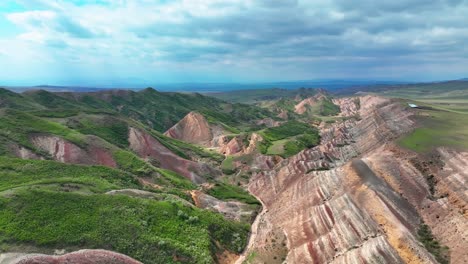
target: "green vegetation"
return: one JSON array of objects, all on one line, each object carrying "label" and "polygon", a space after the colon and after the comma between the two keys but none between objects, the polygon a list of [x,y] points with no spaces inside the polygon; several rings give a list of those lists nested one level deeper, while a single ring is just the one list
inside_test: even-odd
[{"label": "green vegetation", "polygon": [[[468,114],[464,114],[446,110],[441,110],[433,108],[429,108],[425,109],[419,109],[417,119],[421,127],[417,128],[413,132],[399,140],[400,145],[418,152],[425,152],[429,151],[435,147],[444,146],[467,149],[468,147]],[[418,105],[431,107],[431,105],[424,103],[416,102]]]},{"label": "green vegetation", "polygon": [[85,136],[58,123],[50,121],[23,112],[7,109],[0,112],[0,135],[20,144],[28,147],[34,149],[29,140],[29,135],[36,133],[45,133],[57,135],[62,137],[78,145],[85,145]]},{"label": "green vegetation", "polygon": [[188,159],[193,155],[198,156],[202,158],[206,158],[210,159],[219,163],[224,159],[224,156],[216,152],[208,151],[201,147],[194,145],[175,139],[166,136],[156,131],[149,131],[151,135],[155,137],[163,145],[174,153],[183,158]]},{"label": "green vegetation", "polygon": [[402,104],[413,103],[421,107],[421,109],[414,109],[417,113],[417,124],[419,127],[409,134],[403,137],[399,140],[399,144],[409,149],[419,152],[427,152],[436,147],[446,146],[464,149],[468,149],[468,81],[449,81],[438,83],[406,84],[400,85],[387,85],[372,87],[360,88],[361,91],[367,91],[388,97],[403,98],[408,100],[402,100]]},{"label": "green vegetation", "polygon": [[296,89],[287,89],[273,88],[271,89],[262,89],[240,90],[216,93],[210,93],[206,95],[208,95],[223,100],[234,103],[245,103],[252,104],[260,101],[275,100],[282,98],[293,98],[297,96],[304,98],[316,95],[319,89],[304,88]]},{"label": "green vegetation", "polygon": [[255,263],[252,261],[254,261],[258,254],[254,251],[252,252],[250,252],[246,258],[245,261],[245,263],[249,264],[251,263]]},{"label": "green vegetation", "polygon": [[[249,229],[248,225],[226,220],[218,214],[187,206],[175,200],[171,202],[151,200],[140,198],[132,198],[122,195],[109,196],[103,193],[111,190],[129,188],[141,189],[138,179],[129,173],[101,166],[85,166],[64,164],[52,161],[24,160],[14,158],[0,157],[0,245],[7,251],[10,244],[20,244],[51,248],[103,248],[123,253],[147,263],[173,263],[175,256],[185,263],[211,263],[213,254],[219,250],[227,249],[233,252],[241,252],[245,246]],[[170,181],[173,186],[184,189],[195,189],[194,185],[183,177],[171,171],[154,168],[164,179]],[[136,159],[124,151],[119,151],[115,156],[121,166],[133,170],[143,167],[145,163]],[[244,199],[249,198],[245,191],[224,187]],[[192,240],[187,240],[181,233],[189,235]],[[178,194],[175,188],[172,193]]]},{"label": "green vegetation", "polygon": [[222,200],[236,200],[244,202],[250,204],[259,204],[261,203],[246,191],[240,187],[232,185],[225,183],[216,183],[213,188],[212,188],[208,190],[208,194],[212,195],[212,196]]},{"label": "green vegetation", "polygon": [[450,259],[449,248],[445,246],[440,245],[440,244],[434,237],[428,225],[422,223],[419,228],[417,233],[419,241],[422,242],[426,249],[435,257],[438,262],[442,264],[446,264],[450,263]]},{"label": "green vegetation", "polygon": [[170,182],[172,186],[183,189],[187,190],[191,190],[196,189],[196,185],[186,178],[172,171],[163,169],[157,169],[158,172],[166,179]]},{"label": "green vegetation", "polygon": [[126,91],[126,94],[121,96],[113,95],[108,103],[114,108],[120,107],[120,114],[140,121],[151,126],[154,129],[160,132],[164,132],[176,123],[191,111],[197,111],[209,117],[215,122],[223,123],[231,127],[234,127],[258,117],[263,116],[269,112],[251,105],[233,104],[228,108],[224,107],[227,103],[215,98],[204,96],[200,94],[165,93],[159,92],[151,88],[146,89],[138,92]]},{"label": "green vegetation", "polygon": [[117,146],[124,148],[128,146],[128,124],[124,121],[110,115],[91,116],[78,116],[67,120],[67,126],[78,131],[83,134],[96,135]]},{"label": "green vegetation", "polygon": [[234,174],[236,170],[235,170],[233,162],[234,161],[234,157],[232,156],[226,156],[225,161],[224,159],[221,165],[221,168],[223,173],[228,175],[233,174]]},{"label": "green vegetation", "polygon": [[24,95],[35,102],[48,108],[52,108],[57,110],[66,109],[81,108],[81,106],[75,102],[72,101],[65,98],[54,93],[43,90],[38,90],[36,91],[26,92]]},{"label": "green vegetation", "polygon": [[[190,190],[200,188],[186,178],[172,171],[159,168],[159,160],[140,159],[129,148],[128,135],[130,126],[146,132],[175,154],[187,159],[222,165],[223,171],[234,170],[234,160],[245,162],[253,157],[225,157],[215,152],[165,136],[161,133],[192,111],[202,112],[211,123],[218,124],[234,134],[245,135],[244,141],[248,140],[243,131],[252,129],[254,120],[273,116],[272,112],[255,106],[227,102],[197,94],[160,93],[151,88],[139,92],[127,91],[106,91],[86,94],[54,93],[43,91],[34,91],[18,94],[0,88],[0,245],[3,253],[20,248],[33,248],[40,252],[49,253],[55,248],[63,248],[70,251],[82,248],[100,248],[112,250],[128,255],[146,263],[213,263],[218,253],[225,250],[235,253],[241,252],[246,245],[249,228],[245,218],[238,222],[227,220],[220,214],[196,208],[191,203]],[[53,157],[34,145],[31,140],[33,135],[54,135],[72,143],[91,154],[96,147],[111,154],[118,167],[70,165],[48,160],[24,160],[12,157],[18,145],[47,159]],[[220,183],[209,175],[202,175],[216,185],[207,193],[224,200],[235,200],[247,203],[253,208],[258,208],[260,203],[242,188],[225,183]],[[105,194],[113,190],[121,190],[116,194]],[[134,189],[148,191],[140,192],[123,189]]]},{"label": "green vegetation", "polygon": [[261,132],[261,133],[264,138],[265,139],[269,141],[274,141],[284,139],[288,137],[294,136],[306,133],[315,129],[309,125],[308,124],[296,121],[289,121],[277,127],[268,128]]},{"label": "green vegetation", "polygon": [[336,115],[340,113],[340,107],[334,104],[331,99],[328,98],[326,99],[321,100],[319,107],[319,115],[324,116],[332,116]]},{"label": "green vegetation", "polygon": [[[266,154],[271,155],[283,155],[285,150],[284,148],[285,144],[289,142],[292,139],[288,138],[286,139],[284,139],[271,142],[271,144],[267,149]],[[267,144],[263,144],[259,147],[268,146]]]},{"label": "green vegetation", "polygon": [[117,251],[128,255],[146,263],[176,263],[175,259],[187,263],[212,263],[215,251],[220,250],[213,241],[218,241],[220,246],[234,252],[241,252],[245,246],[249,229],[248,225],[226,220],[220,215],[181,204],[176,202],[158,201],[128,197],[121,195],[105,195],[101,194],[83,195],[74,193],[54,192],[43,190],[28,190],[18,192],[10,198],[0,198],[0,226],[1,242],[32,244],[43,247],[64,248],[79,246],[85,248],[102,248]]},{"label": "green vegetation", "polygon": [[176,123],[191,111],[197,111],[207,116],[212,122],[224,124],[228,128],[235,130],[240,126],[247,124],[254,119],[268,117],[272,115],[269,111],[255,106],[236,103],[230,104],[218,99],[195,93],[191,94],[159,92],[151,88],[145,89],[137,92],[131,91],[105,91],[77,96],[67,93],[54,93],[42,90],[28,92],[21,94],[17,94],[5,89],[0,89],[0,107],[10,107],[20,110],[30,110],[32,114],[44,117],[73,117],[80,113],[97,114],[118,114],[141,122],[160,132],[164,132]]},{"label": "green vegetation", "polygon": [[113,153],[113,157],[117,164],[120,169],[130,172],[136,175],[143,176],[149,174],[153,169],[150,165],[139,158],[134,154],[130,152],[123,150],[118,150]]},{"label": "green vegetation", "polygon": [[40,105],[35,103],[31,100],[19,94],[3,88],[0,88],[0,108],[14,108],[20,110],[31,110],[39,108],[40,109],[45,108]]},{"label": "green vegetation", "polygon": [[320,139],[319,134],[317,129],[308,124],[296,121],[288,121],[280,126],[266,129],[260,132],[264,139],[258,147],[263,154],[280,155],[284,157],[288,157],[296,154],[302,150],[308,148],[310,148],[318,144]]},{"label": "green vegetation", "polygon": [[288,141],[284,146],[284,151],[283,155],[287,157],[294,155],[300,152],[301,150],[314,147],[315,146],[319,144],[320,138],[318,134],[319,133],[307,133],[303,135],[298,137],[294,140]]},{"label": "green vegetation", "polygon": [[0,192],[10,189],[27,186],[58,183],[72,183],[85,185],[97,192],[105,192],[113,189],[124,188],[138,188],[139,184],[135,177],[128,173],[121,171],[101,166],[85,166],[64,164],[53,161],[29,160],[25,160],[14,158],[0,157]]}]

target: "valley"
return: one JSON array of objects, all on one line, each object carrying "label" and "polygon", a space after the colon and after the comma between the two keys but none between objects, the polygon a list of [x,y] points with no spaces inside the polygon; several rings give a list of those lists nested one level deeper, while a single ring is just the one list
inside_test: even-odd
[{"label": "valley", "polygon": [[[162,92],[149,88],[140,91],[118,90],[83,92],[50,92],[41,90],[16,93],[0,88],[0,263],[65,263],[64,258],[89,258],[89,263],[464,263],[468,261],[467,187],[468,171],[468,105],[463,96],[466,89],[442,90],[425,86],[433,93],[420,93],[417,86],[414,90],[382,89],[336,94],[320,89],[280,90],[274,93],[268,89],[228,93],[206,94]],[[418,108],[409,107],[409,103],[417,104]]]}]

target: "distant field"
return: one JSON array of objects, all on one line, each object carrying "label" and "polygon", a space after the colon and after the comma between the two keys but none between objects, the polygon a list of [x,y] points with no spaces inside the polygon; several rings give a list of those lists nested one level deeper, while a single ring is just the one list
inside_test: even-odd
[{"label": "distant field", "polygon": [[413,103],[424,108],[417,110],[418,114],[416,118],[418,122],[418,128],[408,135],[400,139],[398,143],[406,148],[414,150],[418,152],[425,152],[429,151],[435,147],[446,146],[464,149],[468,149],[468,82],[464,81],[454,81],[450,82],[405,85],[389,87],[382,87],[375,90],[369,90],[371,94],[376,94],[387,97],[398,98],[403,98],[404,103]]},{"label": "distant field", "polygon": [[420,152],[425,152],[430,150],[435,147],[444,146],[448,146],[457,148],[468,149],[468,99],[464,100],[456,99],[451,100],[449,99],[438,100],[434,99],[424,99],[413,102],[421,106],[431,107],[432,109],[419,109],[417,119],[421,126],[405,137],[398,142],[405,147]]},{"label": "distant field", "polygon": [[453,84],[434,84],[430,85],[426,84],[421,86],[415,85],[399,89],[394,89],[378,92],[378,94],[388,97],[404,98],[418,101],[428,103],[435,107],[448,110],[467,112],[468,108],[468,82],[457,82]]}]

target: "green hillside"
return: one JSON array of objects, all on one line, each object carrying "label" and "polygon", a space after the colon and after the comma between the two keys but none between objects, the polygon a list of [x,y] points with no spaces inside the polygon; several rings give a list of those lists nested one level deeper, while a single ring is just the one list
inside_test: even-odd
[{"label": "green hillside", "polygon": [[291,89],[272,88],[270,89],[262,89],[240,90],[229,91],[225,92],[207,93],[207,95],[224,100],[229,102],[238,103],[245,103],[252,104],[264,101],[277,100],[283,98],[305,98],[316,95],[320,91],[324,91],[320,89],[309,88]]},{"label": "green hillside", "polygon": [[[66,165],[51,161],[30,161],[0,157],[0,246],[3,252],[14,246],[16,248],[22,245],[26,248],[32,246],[48,251],[58,247],[66,249],[83,248],[103,248],[123,253],[147,263],[174,263],[174,255],[187,263],[208,263],[213,261],[214,254],[219,250],[228,250],[239,253],[245,246],[249,229],[248,224],[226,220],[221,215],[196,208],[169,196],[155,194],[151,199],[105,194],[106,191],[123,188],[141,188],[135,176],[122,171],[98,166],[90,166]],[[180,233],[191,237],[190,241]]]},{"label": "green hillside", "polygon": [[[148,134],[180,158],[195,161],[203,161],[208,166],[218,166],[224,158],[220,155],[193,145],[164,136],[161,132],[193,110],[203,112],[209,120],[232,126],[246,126],[245,121],[268,115],[267,111],[253,106],[234,104],[196,94],[180,94],[162,93],[149,89],[139,92],[119,91],[77,94],[36,91],[19,94],[1,88],[0,107],[0,252],[38,252],[51,254],[57,248],[71,251],[83,248],[99,248],[113,250],[147,263],[215,263],[218,254],[225,251],[237,254],[244,249],[249,233],[249,222],[228,220],[219,213],[197,208],[193,204],[190,191],[200,188],[186,178],[172,171],[160,168],[151,160],[139,158],[129,147],[128,136],[130,126]],[[39,135],[56,136],[85,151],[97,148],[108,151],[116,164],[116,168],[61,163],[54,161],[51,155],[33,144],[32,138]],[[236,200],[252,204],[253,208],[260,208],[257,200],[241,188],[224,183],[220,184],[214,175],[201,175],[214,186],[220,186],[229,193],[219,193],[220,187],[208,191],[221,199]],[[16,150],[22,148],[45,160],[25,160],[17,158]],[[136,190],[117,195],[105,194],[111,190]],[[179,234],[186,234],[190,240]],[[138,191],[147,192],[137,195]]]}]

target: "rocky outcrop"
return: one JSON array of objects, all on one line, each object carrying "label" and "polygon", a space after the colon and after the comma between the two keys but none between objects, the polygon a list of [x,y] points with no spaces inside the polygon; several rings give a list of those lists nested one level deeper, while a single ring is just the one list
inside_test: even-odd
[{"label": "rocky outcrop", "polygon": [[258,145],[259,142],[263,141],[263,139],[261,135],[257,133],[252,133],[250,136],[249,140],[249,144],[248,145],[245,149],[244,152],[244,154],[248,154],[252,153],[257,149]]},{"label": "rocky outcrop", "polygon": [[[445,244],[452,247],[452,263],[463,263],[467,258],[462,249],[468,246],[460,237],[466,237],[466,187],[461,187],[466,179],[466,154],[448,154],[442,150],[440,155],[446,159],[445,169],[436,171],[446,184],[437,187],[450,189],[449,196],[432,201],[425,172],[410,159],[419,154],[399,155],[401,149],[392,142],[398,137],[414,128],[411,110],[406,109],[396,101],[373,96],[359,97],[359,102],[343,100],[336,101],[345,114],[351,116],[360,114],[360,121],[353,119],[321,128],[322,141],[319,146],[306,150],[263,171],[254,174],[249,185],[249,190],[263,202],[266,211],[260,216],[258,230],[248,252],[256,252],[253,263],[282,263],[284,259],[288,263],[437,263],[416,238],[416,232],[422,220],[429,224],[438,238]],[[444,218],[440,215],[451,212],[451,217]],[[434,215],[434,208],[438,210],[439,217]],[[460,215],[452,218],[456,211]]]},{"label": "rocky outcrop", "polygon": [[441,170],[436,171],[432,170],[433,174],[426,174],[425,177],[435,176],[436,180],[436,191],[434,199],[426,199],[422,204],[422,214],[426,223],[431,227],[435,236],[439,238],[442,243],[450,248],[450,256],[451,263],[468,263],[468,254],[466,249],[468,248],[468,190],[467,186],[468,178],[468,152],[462,152],[451,149],[443,148],[439,148],[436,152],[443,164]]},{"label": "rocky outcrop", "polygon": [[237,138],[239,137],[234,137],[226,144],[220,148],[220,153],[224,154],[225,155],[231,155],[236,154],[242,151],[243,149],[243,145],[241,139]]},{"label": "rocky outcrop", "polygon": [[230,139],[226,134],[227,132],[223,129],[221,125],[209,124],[205,117],[201,114],[196,112],[190,112],[175,125],[165,132],[164,135],[186,142],[214,149],[223,154],[228,155],[236,154],[241,151],[243,147],[240,139],[236,137]]},{"label": "rocky outcrop", "polygon": [[352,98],[346,97],[348,98],[336,98],[332,99],[332,102],[340,107],[340,111],[339,116],[353,116],[357,114],[360,108],[360,99],[351,97]]},{"label": "rocky outcrop", "polygon": [[320,93],[316,94],[318,95],[304,99],[297,104],[295,106],[295,110],[294,108],[295,113],[300,114],[304,114],[310,107],[314,107],[315,106],[322,100],[326,99],[326,97],[324,94]]},{"label": "rocky outcrop", "polygon": [[[98,145],[90,144],[90,148],[86,149],[82,148],[72,143],[57,136],[51,135],[33,135],[30,139],[32,144],[36,147],[49,154],[54,160],[65,163],[92,165],[102,165],[110,167],[116,167],[117,165],[112,156],[109,150],[102,147],[98,147]],[[90,140],[92,141],[94,137],[90,136]]]},{"label": "rocky outcrop", "polygon": [[87,249],[57,256],[38,254],[26,254],[16,253],[0,254],[0,264],[74,264],[113,264],[142,264],[142,263],[123,254],[105,250],[96,250]]},{"label": "rocky outcrop", "polygon": [[251,207],[244,203],[236,201],[222,201],[216,198],[197,190],[191,191],[191,192],[192,198],[196,206],[203,209],[207,209],[221,214],[228,219],[233,219],[231,220],[250,222],[253,217],[256,211]]},{"label": "rocky outcrop", "polygon": [[193,143],[201,145],[209,145],[213,139],[213,134],[210,125],[202,114],[195,112],[191,112],[188,114],[176,124],[164,133],[166,136],[181,140],[186,142]]},{"label": "rocky outcrop", "polygon": [[278,115],[276,116],[282,119],[287,120],[289,117],[288,112],[286,110],[282,109],[280,109],[280,111]]},{"label": "rocky outcrop", "polygon": [[45,159],[31,150],[22,146],[15,144],[10,144],[9,147],[10,152],[15,156],[22,159]]},{"label": "rocky outcrop", "polygon": [[129,147],[142,158],[147,159],[151,162],[155,162],[159,167],[171,170],[180,174],[189,179],[195,183],[201,183],[205,181],[203,175],[217,176],[221,173],[213,169],[206,164],[185,159],[175,154],[163,145],[157,140],[149,134],[141,130],[131,127],[129,130]]}]

